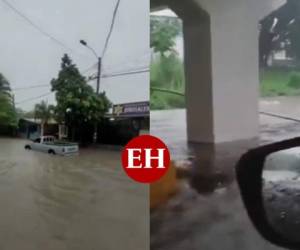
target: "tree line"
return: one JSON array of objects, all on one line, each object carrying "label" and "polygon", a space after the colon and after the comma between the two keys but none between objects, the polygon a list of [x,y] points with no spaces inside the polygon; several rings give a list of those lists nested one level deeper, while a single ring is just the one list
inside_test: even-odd
[{"label": "tree line", "polygon": [[[56,78],[53,78],[50,83],[51,91],[55,93],[56,105],[48,105],[47,102],[43,101],[35,105],[34,110],[27,112],[19,112],[21,117],[40,119],[43,133],[43,127],[53,118],[58,124],[64,124],[68,127],[70,132],[68,138],[74,141],[84,141],[87,130],[92,128],[96,122],[101,122],[105,114],[109,109],[111,104],[106,95],[105,92],[99,94],[95,93],[94,89],[88,84],[88,80],[81,74],[78,68],[66,53],[61,60],[61,68]],[[0,126],[8,126],[12,129],[16,129],[18,124],[18,117],[17,112],[14,107],[12,95],[9,82],[0,73]]]}]

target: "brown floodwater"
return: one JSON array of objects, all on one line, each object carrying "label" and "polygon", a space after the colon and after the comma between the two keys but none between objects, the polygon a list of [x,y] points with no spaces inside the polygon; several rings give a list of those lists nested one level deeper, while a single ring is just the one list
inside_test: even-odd
[{"label": "brown floodwater", "polygon": [[[164,140],[171,152],[172,159],[178,168],[178,193],[151,212],[151,250],[196,250],[200,249],[211,250],[241,250],[277,250],[281,249],[264,240],[254,228],[247,214],[241,199],[235,176],[235,165],[240,156],[250,148],[258,145],[295,137],[300,135],[300,127],[298,123],[263,115],[260,115],[260,140],[242,141],[215,145],[199,144],[192,144],[187,142],[186,121],[186,110],[151,111],[151,134],[159,137]],[[300,118],[300,98],[281,98],[266,98],[260,101],[260,110],[296,118]]]},{"label": "brown floodwater", "polygon": [[78,156],[67,157],[55,156],[33,151],[24,150],[25,141],[14,139],[0,139],[0,250],[91,250],[95,249],[112,250],[120,249],[125,250],[134,250],[149,249],[149,198],[147,186],[137,184],[130,180],[123,172],[120,161],[120,152],[106,149],[87,149],[81,150]]}]

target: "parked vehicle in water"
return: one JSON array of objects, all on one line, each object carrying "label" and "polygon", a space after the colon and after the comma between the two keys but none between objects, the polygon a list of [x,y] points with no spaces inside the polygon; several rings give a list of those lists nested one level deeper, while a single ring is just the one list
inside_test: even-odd
[{"label": "parked vehicle in water", "polygon": [[79,150],[78,144],[62,141],[56,141],[55,137],[53,136],[44,136],[37,138],[30,143],[29,143],[25,145],[25,149],[30,150],[34,150],[44,152],[55,155],[55,154],[60,155],[70,155],[77,154]]}]

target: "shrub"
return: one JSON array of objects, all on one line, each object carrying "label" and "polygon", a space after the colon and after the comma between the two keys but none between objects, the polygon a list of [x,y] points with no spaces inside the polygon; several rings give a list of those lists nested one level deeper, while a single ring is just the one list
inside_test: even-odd
[{"label": "shrub", "polygon": [[294,73],[290,76],[290,78],[288,84],[288,86],[295,89],[299,89],[300,87],[300,74]]},{"label": "shrub", "polygon": [[[150,76],[151,80],[151,87],[159,88],[168,90],[172,90],[176,91],[180,93],[184,92],[185,86],[185,80],[183,63],[176,53],[172,53],[167,56],[158,56],[154,58],[151,64],[151,72]],[[156,91],[151,91],[151,109],[162,109],[185,108],[185,98],[180,96],[175,95],[171,93],[168,93]]]}]

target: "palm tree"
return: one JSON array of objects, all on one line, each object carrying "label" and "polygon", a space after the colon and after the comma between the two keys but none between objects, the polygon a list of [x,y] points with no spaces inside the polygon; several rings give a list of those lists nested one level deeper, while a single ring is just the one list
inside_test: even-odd
[{"label": "palm tree", "polygon": [[34,115],[35,119],[40,119],[41,121],[41,136],[45,135],[44,134],[44,128],[47,123],[48,123],[51,118],[53,118],[54,110],[54,106],[52,105],[48,105],[47,102],[43,101],[40,103],[35,105],[34,111]]},{"label": "palm tree", "polygon": [[3,75],[3,74],[0,73],[0,92],[5,93],[9,93],[11,90],[10,85],[8,81]]}]

